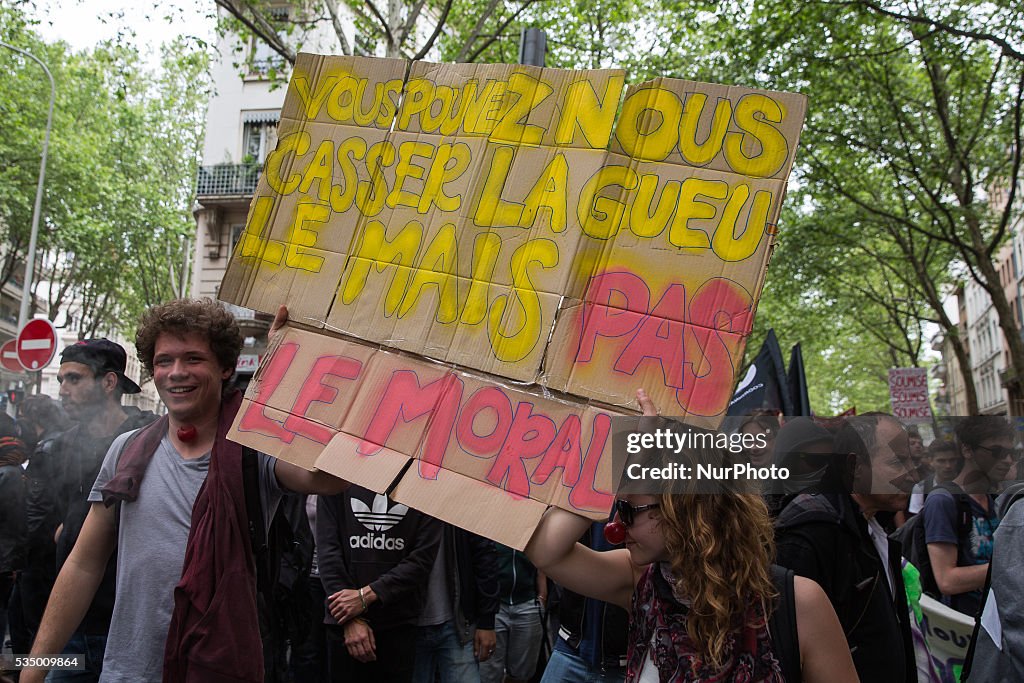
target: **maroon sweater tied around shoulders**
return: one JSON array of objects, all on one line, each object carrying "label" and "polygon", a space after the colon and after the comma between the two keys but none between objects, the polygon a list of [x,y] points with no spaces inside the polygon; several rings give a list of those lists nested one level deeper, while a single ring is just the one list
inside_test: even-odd
[{"label": "maroon sweater tied around shoulders", "polygon": [[[225,438],[241,404],[241,392],[234,391],[223,398],[208,473],[194,503],[181,580],[174,590],[174,607],[165,647],[163,679],[166,683],[262,683],[264,676],[262,645],[258,624],[254,559],[249,534],[242,470],[242,446]],[[165,418],[142,432],[126,448],[119,462],[116,475],[104,490],[104,502],[109,505],[115,500],[135,500],[144,474],[168,426]]]}]

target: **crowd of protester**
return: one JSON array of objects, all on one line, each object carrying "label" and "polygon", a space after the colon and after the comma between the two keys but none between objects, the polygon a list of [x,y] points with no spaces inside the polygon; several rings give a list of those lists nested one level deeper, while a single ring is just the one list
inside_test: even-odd
[{"label": "crowd of protester", "polygon": [[[240,400],[230,381],[242,340],[236,324],[218,303],[183,300],[148,311],[139,330],[136,349],[168,409],[162,418],[124,405],[123,396],[141,390],[125,373],[127,351],[104,339],[70,345],[61,353],[59,400],[34,395],[21,404],[17,420],[0,413],[0,635],[13,653],[80,655],[82,670],[49,672],[46,681],[387,681],[499,683],[581,681],[866,681],[938,681],[923,639],[915,576],[926,594],[971,617],[1016,615],[1021,593],[1014,569],[1024,517],[1018,473],[1018,434],[1005,419],[967,417],[926,446],[918,430],[881,413],[833,421],[754,414],[725,427],[758,438],[756,447],[736,455],[693,447],[683,459],[724,458],[787,469],[784,482],[738,482],[713,493],[619,491],[606,522],[594,523],[554,507],[544,516],[525,552],[505,547],[321,472],[314,474],[230,443],[224,436]],[[998,634],[976,627],[971,681],[1009,680],[1021,658],[1012,616]],[[25,682],[44,680],[42,670],[19,672]],[[637,396],[648,417],[655,409],[641,389]]]}]

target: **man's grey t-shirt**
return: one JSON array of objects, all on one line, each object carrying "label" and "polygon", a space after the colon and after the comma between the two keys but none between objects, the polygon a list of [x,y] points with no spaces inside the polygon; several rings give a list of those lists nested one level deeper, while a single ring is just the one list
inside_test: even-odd
[{"label": "man's grey t-shirt", "polygon": [[[100,680],[104,683],[140,683],[161,681],[165,643],[173,608],[173,592],[181,577],[194,502],[207,475],[210,461],[209,453],[194,459],[182,458],[165,435],[143,477],[137,501],[122,503],[118,533],[118,553],[115,603]],[[282,495],[274,471],[275,459],[260,452],[259,472],[260,490],[267,529]],[[110,447],[89,497],[90,502],[102,502],[101,490],[113,476],[120,455],[131,432],[118,437]]]}]

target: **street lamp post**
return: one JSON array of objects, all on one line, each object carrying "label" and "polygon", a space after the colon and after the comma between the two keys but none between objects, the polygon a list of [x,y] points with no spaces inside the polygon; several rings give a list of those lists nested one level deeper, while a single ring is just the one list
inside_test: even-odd
[{"label": "street lamp post", "polygon": [[23,285],[21,302],[18,323],[19,331],[25,324],[28,317],[30,296],[32,292],[40,213],[49,141],[52,124],[55,96],[55,87],[53,77],[45,64],[32,54],[24,50],[0,41],[0,46],[8,48],[29,58],[39,64],[49,79],[51,91],[46,130],[42,150],[41,161],[34,206],[29,248],[26,265],[25,281]]}]

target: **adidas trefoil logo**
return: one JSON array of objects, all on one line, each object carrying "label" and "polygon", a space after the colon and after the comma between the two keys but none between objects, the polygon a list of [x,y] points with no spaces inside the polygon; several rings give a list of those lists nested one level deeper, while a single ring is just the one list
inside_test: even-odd
[{"label": "adidas trefoil logo", "polygon": [[366,528],[373,531],[385,531],[389,530],[401,522],[408,510],[407,505],[396,504],[389,509],[387,496],[377,493],[372,503],[372,508],[367,506],[364,502],[355,498],[351,498],[351,506],[355,517]]}]

